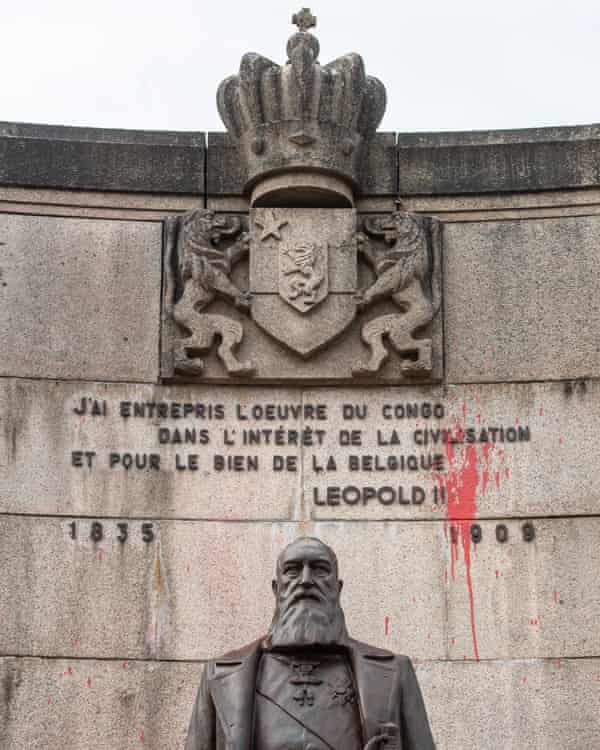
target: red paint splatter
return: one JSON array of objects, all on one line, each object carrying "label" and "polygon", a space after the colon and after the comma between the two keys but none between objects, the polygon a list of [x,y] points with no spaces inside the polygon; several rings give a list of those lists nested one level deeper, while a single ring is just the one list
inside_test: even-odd
[{"label": "red paint splatter", "polygon": [[88,688],[91,688],[92,683],[91,679],[92,678],[88,676],[87,680],[87,684],[86,682]]},{"label": "red paint splatter", "polygon": [[558,593],[555,589],[553,592],[553,599],[555,603],[558,603]]},{"label": "red paint splatter", "polygon": [[564,441],[563,437],[560,437],[559,439],[559,443],[561,446],[564,442]]},{"label": "red paint splatter", "polygon": [[[472,523],[477,517],[477,499],[485,494],[491,479],[499,490],[503,478],[509,479],[510,473],[508,468],[491,470],[491,462],[493,457],[500,463],[504,462],[504,450],[491,443],[472,444],[464,442],[464,429],[456,415],[451,415],[455,423],[448,431],[448,439],[445,445],[445,450],[447,461],[447,471],[433,476],[441,492],[445,492],[447,521],[444,530],[446,537],[450,536],[450,575],[452,580],[456,580],[456,570],[459,557],[459,542],[462,549],[469,602],[469,610],[474,656],[479,661],[479,653],[476,627],[475,606],[471,567],[472,557],[476,554],[477,546],[472,547],[471,530]],[[463,426],[467,420],[467,404],[463,401],[461,408]],[[481,423],[481,416],[476,414],[477,423]],[[448,582],[447,571],[445,577]]]},{"label": "red paint splatter", "polygon": [[540,406],[539,412],[539,416],[543,416],[544,414],[544,409],[541,407]]},{"label": "red paint splatter", "polygon": [[[485,493],[491,477],[490,464],[494,445],[489,443],[478,445],[462,443],[463,429],[457,420],[453,431],[449,430],[449,439],[445,446],[448,470],[445,474],[437,474],[435,478],[441,491],[445,491],[447,499],[447,516],[450,526],[450,571],[452,580],[456,580],[456,564],[458,560],[458,545],[459,539],[462,547],[469,601],[471,628],[475,658],[479,661],[479,654],[476,627],[474,593],[471,572],[471,522],[477,518],[477,498]],[[495,471],[493,475],[496,486],[499,490],[502,478],[500,471]],[[467,418],[467,404],[463,402],[461,411],[463,420]],[[453,437],[458,443],[451,442]],[[455,448],[460,445],[459,453]]]},{"label": "red paint splatter", "polygon": [[529,619],[529,624],[532,626],[538,626],[540,623],[539,618],[535,617],[533,617]]},{"label": "red paint splatter", "polygon": [[52,697],[48,697],[47,703],[49,704],[47,705],[51,705],[52,703]]},{"label": "red paint splatter", "polygon": [[98,549],[97,554],[97,560],[101,562],[102,560],[103,562],[103,551],[102,549]]},{"label": "red paint splatter", "polygon": [[388,636],[389,634],[389,628],[390,620],[389,616],[385,616],[384,619],[384,627],[385,635]]},{"label": "red paint splatter", "polygon": [[561,661],[559,658],[556,662],[556,666],[559,670],[561,667]]},{"label": "red paint splatter", "polygon": [[145,740],[145,737],[144,730],[140,730],[139,737],[140,742],[142,742],[142,744]]},{"label": "red paint splatter", "polygon": [[122,663],[122,668],[123,670],[127,669],[128,664],[126,663],[128,662],[124,661]]},{"label": "red paint splatter", "polygon": [[[451,546],[451,571],[452,581],[456,576],[456,563],[458,556],[458,538],[460,537],[463,551],[469,600],[471,627],[475,658],[479,661],[479,655],[475,620],[474,597],[471,573],[471,554],[470,521],[476,518],[477,510],[477,490],[480,480],[478,456],[474,445],[466,445],[464,459],[461,466],[457,465],[454,443],[447,442],[445,447],[448,461],[448,470],[446,474],[436,476],[440,489],[445,489],[447,500],[447,517],[450,522]],[[485,491],[489,475],[486,467],[481,476],[482,491]],[[484,446],[484,459],[486,466],[491,446]],[[466,408],[463,404],[463,415]]]},{"label": "red paint splatter", "polygon": [[522,679],[522,682],[524,685],[527,681],[527,676],[524,676]]},{"label": "red paint splatter", "polygon": [[497,580],[501,575],[500,571],[498,570],[497,571],[496,569],[495,574]]}]

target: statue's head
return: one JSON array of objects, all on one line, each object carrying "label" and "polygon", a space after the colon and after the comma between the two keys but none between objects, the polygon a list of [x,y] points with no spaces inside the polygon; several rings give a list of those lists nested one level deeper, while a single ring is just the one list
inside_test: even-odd
[{"label": "statue's head", "polygon": [[276,577],[272,583],[276,604],[274,616],[267,638],[268,645],[275,647],[326,645],[342,645],[348,637],[340,597],[343,583],[338,576],[338,563],[334,551],[318,539],[310,537],[300,537],[283,549],[277,560]]}]

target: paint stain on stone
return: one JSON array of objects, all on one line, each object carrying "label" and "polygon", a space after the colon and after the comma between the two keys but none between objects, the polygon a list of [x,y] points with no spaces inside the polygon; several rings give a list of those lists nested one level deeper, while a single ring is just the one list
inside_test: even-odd
[{"label": "paint stain on stone", "polygon": [[153,581],[153,591],[158,594],[161,594],[163,590],[163,581],[161,567],[160,559],[161,558],[157,557],[154,564]]},{"label": "paint stain on stone", "polygon": [[[455,418],[455,427],[448,431],[449,438],[445,445],[448,471],[434,475],[441,492],[445,492],[447,520],[445,534],[448,539],[448,527],[450,534],[450,574],[452,582],[456,580],[457,564],[459,557],[459,544],[462,550],[469,604],[469,615],[474,656],[479,662],[479,650],[476,624],[475,601],[471,569],[472,557],[476,552],[476,546],[472,550],[471,527],[477,516],[477,504],[479,497],[484,495],[492,476],[498,490],[506,473],[499,470],[492,472],[491,463],[495,449],[498,460],[504,461],[504,454],[491,443],[469,444],[464,442],[464,429],[459,420]],[[463,425],[467,419],[467,404],[463,402],[461,411]],[[453,437],[457,442],[452,442]]]}]

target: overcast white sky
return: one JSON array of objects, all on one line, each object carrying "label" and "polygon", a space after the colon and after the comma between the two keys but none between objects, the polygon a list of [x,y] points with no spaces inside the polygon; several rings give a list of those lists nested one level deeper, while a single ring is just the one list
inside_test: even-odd
[{"label": "overcast white sky", "polygon": [[[184,130],[223,130],[215,105],[215,91],[221,79],[238,70],[240,56],[247,51],[257,51],[279,63],[285,62],[285,43],[292,31],[291,16],[302,4],[283,0],[61,0],[2,0],[0,48],[0,120],[126,128]],[[349,50],[362,53],[368,73],[378,76],[388,88],[388,109],[381,128],[403,132],[531,127],[600,122],[600,0],[497,0],[320,0],[307,4],[318,17],[317,35],[321,44],[321,62],[326,63]]]}]

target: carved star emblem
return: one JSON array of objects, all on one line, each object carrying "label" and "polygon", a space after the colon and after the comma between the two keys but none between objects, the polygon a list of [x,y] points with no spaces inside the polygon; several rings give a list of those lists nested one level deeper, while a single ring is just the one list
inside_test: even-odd
[{"label": "carved star emblem", "polygon": [[288,220],[278,220],[273,211],[269,212],[265,212],[265,216],[264,221],[262,220],[255,219],[255,224],[259,226],[262,230],[260,240],[264,241],[270,237],[272,237],[277,240],[281,240],[281,236],[280,229],[284,226],[288,224]]}]

